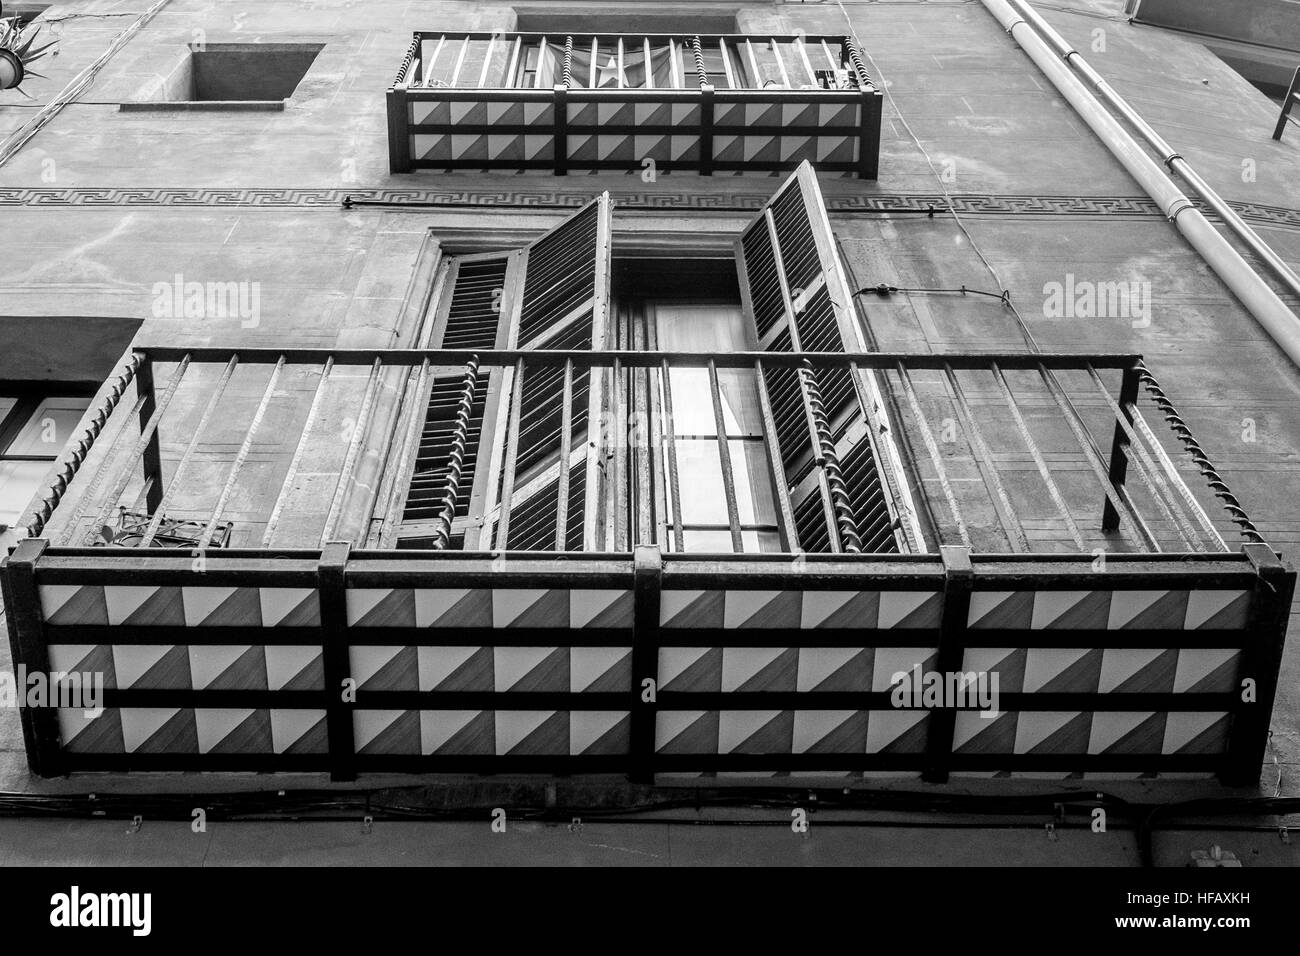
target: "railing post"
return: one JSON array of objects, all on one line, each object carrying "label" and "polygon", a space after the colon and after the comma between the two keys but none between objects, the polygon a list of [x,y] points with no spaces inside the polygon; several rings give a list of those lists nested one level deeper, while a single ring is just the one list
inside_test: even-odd
[{"label": "railing post", "polygon": [[713,150],[715,105],[714,88],[708,81],[703,59],[702,42],[698,35],[692,38],[692,48],[701,95],[700,102],[700,175],[712,176],[713,168]]},{"label": "railing post", "polygon": [[350,678],[349,638],[345,584],[345,572],[350,550],[349,542],[332,541],[325,544],[319,562],[317,576],[327,732],[331,780],[350,781],[356,778],[352,693],[344,700],[344,682]]},{"label": "railing post", "polygon": [[629,742],[630,765],[629,778],[634,783],[653,783],[657,709],[657,690],[662,574],[662,555],[657,545],[636,545],[633,554],[633,630],[630,731]]},{"label": "railing post", "polygon": [[1243,632],[1246,643],[1243,648],[1240,679],[1254,681],[1254,700],[1245,700],[1246,688],[1240,684],[1234,688],[1236,699],[1221,781],[1230,786],[1250,787],[1257,784],[1265,756],[1287,627],[1296,579],[1295,573],[1286,568],[1273,550],[1265,544],[1247,543],[1242,546],[1242,552],[1251,562],[1257,574],[1247,626]]},{"label": "railing post", "polygon": [[[146,513],[152,515],[161,504],[163,494],[160,449],[158,430],[154,429],[141,456],[146,494]],[[143,358],[136,373],[137,394],[143,397],[139,411],[139,428],[143,435],[156,409],[154,368],[152,360],[147,353],[143,353]]]},{"label": "railing post", "polygon": [[[1128,445],[1127,435],[1123,423],[1117,420],[1115,425],[1110,456],[1108,475],[1110,482],[1118,494],[1126,479],[1128,462],[1126,449]],[[1123,369],[1121,386],[1118,404],[1126,420],[1131,426],[1132,420],[1128,409],[1137,401],[1140,375],[1138,365],[1131,365]],[[1120,515],[1107,495],[1103,510],[1102,531],[1109,532],[1118,530],[1120,522]]]},{"label": "railing post", "polygon": [[[942,545],[940,550],[944,571],[944,597],[938,650],[935,668],[941,676],[962,671],[973,580],[973,571],[970,559],[970,549],[964,546]],[[925,766],[921,778],[930,783],[947,783],[953,748],[956,708],[944,705],[929,713]]]},{"label": "railing post", "polygon": [[566,40],[560,82],[554,85],[554,133],[553,158],[556,175],[567,175],[568,167],[567,126],[567,94],[572,82],[573,48],[573,36],[566,36]]},{"label": "railing post", "polygon": [[61,749],[57,707],[49,706],[34,709],[26,706],[24,691],[27,683],[19,677],[26,672],[49,675],[51,670],[40,599],[35,577],[35,566],[48,544],[47,540],[27,538],[21,541],[0,568],[0,581],[7,620],[24,739],[30,769],[40,777],[53,777],[66,773]]}]

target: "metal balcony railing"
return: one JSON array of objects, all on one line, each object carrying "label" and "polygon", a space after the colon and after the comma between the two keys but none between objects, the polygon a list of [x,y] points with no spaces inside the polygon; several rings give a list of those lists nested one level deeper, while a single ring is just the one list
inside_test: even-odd
[{"label": "metal balcony railing", "polygon": [[648,159],[659,171],[770,170],[792,169],[805,158],[822,169],[876,177],[881,99],[867,72],[864,57],[849,37],[796,36],[416,33],[389,90],[390,165],[396,173],[422,168],[502,168],[551,170],[641,168]]},{"label": "metal balcony railing", "polygon": [[[1202,773],[1245,785],[1259,776],[1296,576],[1265,543],[1140,357],[1130,355],[532,351],[145,348],[106,386],[83,434],[63,453],[58,478],[27,523],[31,534],[0,567],[15,666],[104,681],[103,713],[88,715],[77,700],[22,711],[30,765],[42,776],[81,770],[327,771],[339,780],[367,772],[619,772],[641,781],[678,773],[915,773],[937,782],[954,773]],[[789,539],[777,553],[680,553],[637,513],[619,549],[572,550],[567,515],[624,509],[638,459],[659,450],[673,412],[638,427],[614,414],[584,438],[604,491],[588,500],[578,467],[554,497],[529,495],[520,465],[524,389],[531,375],[561,382],[559,404],[530,425],[573,461],[577,382],[583,377],[651,377],[684,368],[750,371],[765,386],[784,374],[815,377],[831,423],[837,388],[872,375],[903,411],[875,422],[894,421],[924,519],[917,540],[901,534],[885,552],[844,547],[851,535],[826,536],[834,553],[801,552]],[[432,476],[432,532],[424,549],[374,549],[365,530],[392,520],[382,480],[357,478],[386,368],[408,384],[442,379],[469,396],[481,375],[515,371],[496,396],[512,425],[501,448],[496,510],[456,523],[465,458]],[[292,456],[273,494],[250,498],[242,473],[292,366],[320,369]],[[182,479],[213,422],[233,420],[224,392],[245,365],[271,371],[240,446],[203,497]],[[284,548],[271,534],[289,492],[298,488],[307,448],[315,459],[313,481],[322,547]],[[895,694],[900,677],[934,673],[1000,680],[997,699],[932,703]],[[180,518],[211,539],[240,490],[239,514],[266,535],[235,530],[233,546],[174,550],[157,537]],[[78,547],[127,496],[147,503],[129,548]],[[1181,477],[1176,457],[1202,475],[1246,540],[1232,552]],[[866,526],[863,489],[844,471],[826,521]],[[357,416],[344,449],[321,407],[327,403]],[[391,467],[407,467],[411,430],[392,429]],[[1142,393],[1171,426],[1168,450],[1139,406]],[[360,534],[334,541],[340,517],[361,502]],[[333,489],[318,460],[325,447],[342,453]],[[538,533],[534,551],[513,548],[524,515]],[[463,414],[456,411],[445,439],[467,448]],[[111,419],[134,384],[134,407],[126,422]],[[477,548],[452,550],[469,527],[480,528]],[[764,410],[767,447],[782,426]],[[348,366],[370,369],[369,377],[331,374]],[[423,421],[420,401],[401,406]]]},{"label": "metal balcony railing", "polygon": [[[719,354],[600,350],[255,349],[152,347],[138,350],[108,389],[85,434],[66,451],[56,483],[27,523],[31,536],[41,535],[97,437],[134,378],[140,424],[125,465],[116,461],[92,482],[96,495],[59,532],[68,543],[88,543],[112,520],[138,464],[143,469],[143,498],[153,523],[136,536],[146,548],[164,518],[205,519],[209,537],[220,525],[285,366],[314,365],[321,373],[283,489],[287,492],[313,436],[309,433],[331,382],[331,370],[350,365],[370,368],[362,393],[352,397],[360,417],[318,537],[322,544],[332,539],[342,516],[343,491],[360,456],[366,421],[388,368],[410,373],[411,386],[389,454],[390,470],[411,469],[425,411],[415,397],[440,380],[469,395],[495,371],[511,371],[495,404],[511,425],[500,433],[498,490],[478,502],[481,512],[465,513],[462,468],[443,466],[430,480],[424,547],[443,549],[471,528],[476,532],[463,546],[485,550],[519,547],[509,530],[520,490],[545,478],[544,457],[570,461],[569,472],[552,465],[551,529],[528,535],[525,550],[628,550],[641,543],[682,551],[682,501],[689,492],[674,487],[676,422],[671,401],[591,413],[575,391],[600,376],[606,396],[635,369],[650,377],[649,390],[660,392],[672,368],[707,370],[715,417],[721,416],[718,371],[739,369],[754,373],[768,459],[789,483],[823,481],[835,487],[823,499],[828,533],[810,546],[783,481],[774,482],[780,551],[931,552],[948,543],[982,552],[1209,552],[1230,550],[1216,525],[1183,479],[1176,456],[1192,464],[1246,542],[1263,542],[1257,528],[1202,449],[1162,388],[1137,355],[1071,354],[750,352]],[[224,391],[239,368],[272,367],[261,403],[222,486],[195,512],[167,515],[173,496],[164,486],[158,436],[190,369],[215,362],[224,366],[218,382],[193,385],[208,398],[173,473],[185,471],[211,422],[219,419]],[[849,473],[851,451],[887,437],[905,451],[901,464],[877,453],[882,474],[868,487]],[[662,509],[632,511],[636,456],[659,459]],[[391,525],[400,519],[400,485],[370,507],[382,530],[367,540],[394,544]],[[790,374],[808,377],[821,404],[814,409],[773,402]],[[879,410],[882,399],[896,407],[894,416],[869,415],[866,436],[840,435],[850,406]],[[567,523],[599,508],[619,531],[597,539],[571,532]],[[455,413],[438,440],[464,457],[469,416]],[[726,487],[724,531],[743,531],[734,477]],[[907,495],[918,502],[915,531],[897,509],[878,513],[882,486],[891,506]],[[529,384],[545,375],[553,385],[544,408],[524,408]],[[1141,397],[1170,426],[1165,442],[1142,410]],[[736,452],[716,438],[724,479]],[[283,501],[278,498],[259,503],[271,527]],[[165,387],[155,395],[154,372],[161,365],[173,369]],[[866,386],[868,374],[884,384],[887,400]],[[792,420],[807,415],[825,420],[805,429]],[[621,470],[594,463],[601,457],[618,458]],[[575,442],[580,417],[591,438]],[[544,443],[521,453],[531,434]],[[730,434],[720,421],[714,436]],[[580,496],[574,483],[590,481]]]}]

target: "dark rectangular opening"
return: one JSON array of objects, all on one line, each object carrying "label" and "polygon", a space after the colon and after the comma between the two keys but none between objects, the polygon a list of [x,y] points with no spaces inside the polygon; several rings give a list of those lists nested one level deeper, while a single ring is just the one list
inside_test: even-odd
[{"label": "dark rectangular opening", "polygon": [[201,46],[192,45],[189,99],[193,101],[257,101],[284,100],[291,97],[319,53],[324,44],[209,44]]}]

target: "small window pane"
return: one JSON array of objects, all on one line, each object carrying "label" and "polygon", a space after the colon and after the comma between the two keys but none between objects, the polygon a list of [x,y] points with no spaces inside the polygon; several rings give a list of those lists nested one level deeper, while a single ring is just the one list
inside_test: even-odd
[{"label": "small window pane", "polygon": [[21,518],[24,509],[39,489],[41,480],[51,466],[46,462],[0,462],[0,525],[11,526]]},{"label": "small window pane", "polygon": [[5,452],[14,455],[37,455],[55,458],[73,435],[76,426],[89,403],[87,398],[53,398],[44,400]]}]

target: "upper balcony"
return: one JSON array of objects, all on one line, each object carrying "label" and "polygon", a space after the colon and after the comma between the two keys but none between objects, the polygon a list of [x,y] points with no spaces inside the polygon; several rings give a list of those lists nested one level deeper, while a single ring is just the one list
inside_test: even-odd
[{"label": "upper balcony", "polygon": [[806,159],[820,170],[876,179],[882,100],[851,37],[822,36],[670,35],[427,33],[416,33],[388,93],[390,165],[393,172],[433,169],[549,170],[560,176],[571,170],[693,171],[706,175],[716,171],[775,171],[792,169]]}]

